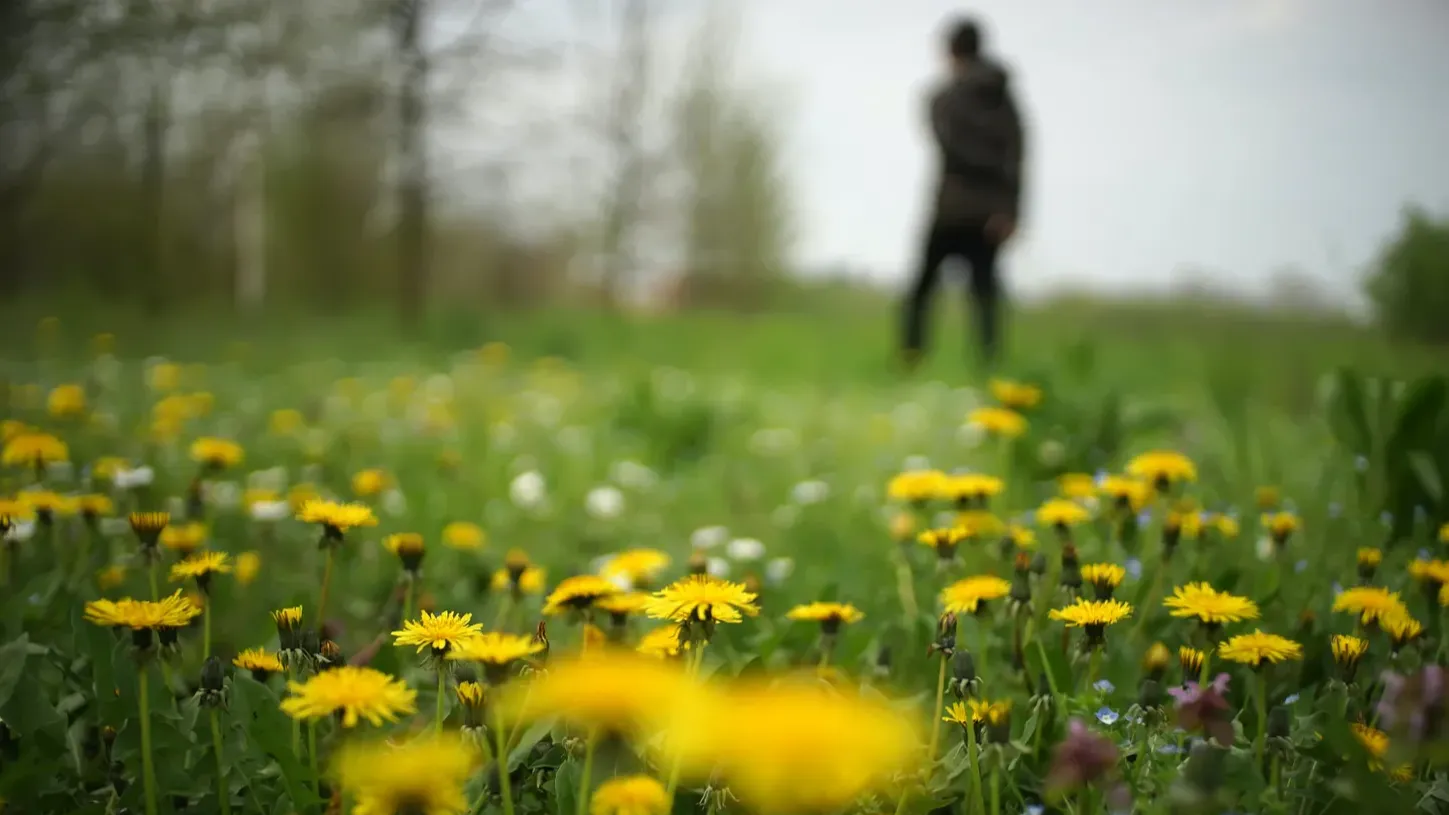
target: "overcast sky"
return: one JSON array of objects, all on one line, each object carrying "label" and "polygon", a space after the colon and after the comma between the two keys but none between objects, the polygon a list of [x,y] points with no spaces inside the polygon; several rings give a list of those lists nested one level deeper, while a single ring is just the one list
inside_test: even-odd
[{"label": "overcast sky", "polygon": [[921,98],[940,69],[937,44],[943,21],[958,10],[978,13],[988,26],[989,46],[1013,69],[1015,86],[1029,117],[1030,183],[1025,230],[1012,263],[1019,287],[1035,288],[1046,281],[1116,288],[1159,284],[1179,264],[1206,266],[1251,289],[1276,266],[1294,264],[1338,280],[1369,257],[1408,200],[1449,211],[1449,0],[987,0],[969,6],[936,0],[754,0],[745,16],[744,61],[784,85],[795,113],[788,130],[805,231],[800,253],[809,262],[847,261],[886,276],[900,276],[912,255],[933,172],[922,122]]},{"label": "overcast sky", "polygon": [[[934,172],[923,116],[923,98],[941,73],[940,40],[944,22],[957,12],[976,13],[986,24],[989,49],[1013,70],[1013,83],[1029,120],[1029,182],[1024,230],[1008,259],[1014,288],[1022,292],[1064,285],[1108,289],[1164,287],[1178,268],[1204,267],[1245,292],[1261,288],[1274,268],[1294,264],[1347,296],[1355,273],[1374,253],[1408,201],[1449,213],[1449,0],[986,0],[965,6],[946,0],[713,0],[743,4],[738,63],[743,80],[779,88],[788,159],[801,217],[800,260],[810,266],[847,265],[886,280],[902,280],[913,262]],[[660,25],[660,40],[673,49],[686,49],[699,1],[659,0],[672,16]],[[599,27],[524,3],[520,23],[536,33],[572,26],[574,37],[604,36]],[[529,135],[541,171],[561,171],[557,151]],[[535,107],[557,94],[525,86],[519,103]],[[571,0],[607,15],[608,0]]]}]

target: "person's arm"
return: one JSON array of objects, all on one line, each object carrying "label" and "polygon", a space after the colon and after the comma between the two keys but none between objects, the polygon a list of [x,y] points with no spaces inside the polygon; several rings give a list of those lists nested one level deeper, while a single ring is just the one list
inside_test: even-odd
[{"label": "person's arm", "polygon": [[1001,117],[1003,134],[1006,143],[1005,158],[1002,174],[1008,190],[1008,214],[1014,225],[1020,219],[1021,201],[1025,185],[1026,136],[1018,105],[1009,85],[1005,83],[1003,90]]}]

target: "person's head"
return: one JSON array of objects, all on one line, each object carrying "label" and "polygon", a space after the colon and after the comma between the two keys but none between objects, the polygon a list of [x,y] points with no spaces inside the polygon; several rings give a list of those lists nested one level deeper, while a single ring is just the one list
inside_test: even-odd
[{"label": "person's head", "polygon": [[958,68],[974,62],[980,54],[982,37],[980,26],[975,20],[962,17],[952,22],[948,28],[946,38],[946,55],[953,68]]}]

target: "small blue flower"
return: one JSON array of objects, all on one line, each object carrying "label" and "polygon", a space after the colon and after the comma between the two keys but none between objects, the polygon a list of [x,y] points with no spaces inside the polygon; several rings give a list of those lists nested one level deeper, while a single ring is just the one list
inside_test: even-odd
[{"label": "small blue flower", "polygon": [[1103,724],[1109,726],[1113,725],[1120,717],[1118,713],[1105,705],[1096,712],[1096,718]]},{"label": "small blue flower", "polygon": [[1043,815],[1045,811],[1045,806],[1038,804],[1030,804],[1025,807],[1025,815]]},{"label": "small blue flower", "polygon": [[1115,686],[1108,679],[1102,679],[1095,682],[1093,688],[1100,692],[1106,694],[1110,694],[1115,690]]},{"label": "small blue flower", "polygon": [[1432,552],[1427,548],[1420,548],[1417,553],[1418,560],[1428,560],[1432,559]]},{"label": "small blue flower", "polygon": [[1299,701],[1300,697],[1298,693],[1294,693],[1284,698],[1283,703],[1285,705],[1290,705],[1294,704]]},{"label": "small blue flower", "polygon": [[1165,755],[1173,755],[1181,753],[1183,751],[1175,744],[1170,743],[1159,745],[1156,749],[1157,753]]},{"label": "small blue flower", "polygon": [[1361,472],[1367,470],[1369,465],[1368,457],[1359,454],[1355,459],[1355,469]]},{"label": "small blue flower", "polygon": [[1328,513],[1330,518],[1339,518],[1342,512],[1342,506],[1337,502],[1331,502],[1328,507]]},{"label": "small blue flower", "polygon": [[1418,523],[1423,523],[1427,518],[1427,510],[1422,506],[1416,506],[1414,508],[1414,520]]},{"label": "small blue flower", "polygon": [[1336,595],[1342,592],[1343,588],[1341,584],[1336,580],[1332,585],[1332,592]]},{"label": "small blue flower", "polygon": [[1020,523],[1022,526],[1031,527],[1035,525],[1035,517],[1036,515],[1035,510],[1027,510],[1022,516]]},{"label": "small blue flower", "polygon": [[1301,573],[1308,567],[1308,562],[1305,558],[1304,560],[1300,560],[1295,563],[1295,572]]},{"label": "small blue flower", "polygon": [[1152,514],[1150,510],[1143,510],[1137,517],[1138,526],[1146,526],[1150,524],[1152,519]]},{"label": "small blue flower", "polygon": [[1392,526],[1394,518],[1392,513],[1386,511],[1380,514],[1380,523],[1384,526]]},{"label": "small blue flower", "polygon": [[1143,566],[1141,560],[1135,557],[1129,557],[1125,563],[1125,569],[1129,576],[1134,580],[1140,579],[1143,571]]},{"label": "small blue flower", "polygon": [[1110,473],[1105,469],[1098,469],[1094,475],[1094,483],[1098,486],[1104,483],[1106,479],[1110,477]]}]

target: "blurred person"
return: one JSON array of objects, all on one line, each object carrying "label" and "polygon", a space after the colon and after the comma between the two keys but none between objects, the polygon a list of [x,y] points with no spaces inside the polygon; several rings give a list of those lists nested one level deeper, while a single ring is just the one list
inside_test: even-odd
[{"label": "blurred person", "polygon": [[908,371],[917,365],[924,351],[927,315],[945,263],[954,258],[967,265],[970,296],[982,361],[989,370],[999,356],[1001,289],[997,264],[999,250],[1016,232],[1022,186],[1024,143],[1023,127],[1005,69],[982,54],[982,29],[974,20],[962,18],[950,24],[945,41],[949,75],[928,101],[929,122],[941,161],[933,214],[925,235],[919,265],[904,304],[902,359]]}]

